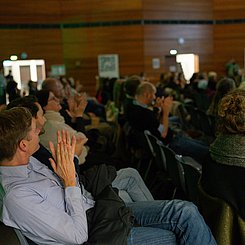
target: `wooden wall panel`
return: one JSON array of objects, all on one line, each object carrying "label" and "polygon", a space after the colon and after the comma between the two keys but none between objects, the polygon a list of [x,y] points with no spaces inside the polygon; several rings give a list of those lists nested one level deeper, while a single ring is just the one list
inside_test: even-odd
[{"label": "wooden wall panel", "polygon": [[213,2],[214,14],[214,18],[219,20],[219,19],[223,20],[224,19],[234,19],[245,18],[245,4],[244,0],[214,0]]},{"label": "wooden wall panel", "polygon": [[[225,72],[225,64],[232,58],[234,58],[240,67],[245,67],[244,60],[245,50],[244,52],[245,44],[245,23],[237,24],[222,24],[214,26],[214,56],[213,56],[215,64],[214,65],[220,74]],[[214,18],[217,20],[228,20],[245,19],[245,4],[244,0],[214,0]]]},{"label": "wooden wall panel", "polygon": [[[212,4],[212,0],[205,1],[199,0],[195,1],[185,0],[179,0],[173,1],[167,0],[143,0],[143,11],[145,20],[156,20],[163,21],[165,20],[169,21],[174,20],[178,21],[189,20],[193,24],[183,24],[179,25],[175,24],[165,24],[161,23],[152,25],[145,25],[144,30],[144,57],[145,71],[147,75],[160,77],[160,73],[168,71],[168,68],[165,63],[165,56],[169,55],[170,49],[176,49],[180,53],[194,53],[199,55],[200,67],[201,70],[209,70],[212,65],[212,59],[208,58],[213,55],[213,45],[212,41],[213,37],[213,28],[211,24],[210,25],[198,24],[198,21],[210,21],[213,19]],[[152,69],[152,58],[159,58],[161,62],[161,69]],[[180,45],[177,40],[184,37],[185,43]]]},{"label": "wooden wall panel", "polygon": [[146,40],[157,39],[161,40],[162,39],[173,39],[177,42],[178,38],[182,37],[185,39],[203,39],[212,38],[213,34],[213,30],[211,25],[175,25],[171,24],[173,25],[146,25],[144,28],[144,39]]},{"label": "wooden wall panel", "polygon": [[97,56],[103,54],[119,54],[119,70],[121,75],[133,74],[142,72],[144,68],[143,53],[143,27],[137,26],[113,26],[111,27],[83,28],[71,29],[65,29],[62,31],[63,35],[64,55],[65,62],[70,74],[74,76],[76,79],[80,79],[90,94],[95,94],[95,76],[98,75],[98,63]]},{"label": "wooden wall panel", "polygon": [[214,56],[215,66],[219,71],[220,73],[225,71],[225,65],[232,57],[236,60],[240,67],[244,67],[245,43],[245,24],[233,24],[231,25],[216,25],[214,28]]},{"label": "wooden wall panel", "polygon": [[160,20],[165,19],[169,19],[174,20],[172,19],[182,20],[195,19],[199,20],[208,19],[212,19],[212,1],[210,0],[202,1],[204,0],[198,0],[194,1],[188,0],[174,0],[176,1],[168,0],[142,0],[143,2],[144,19],[156,19]]},{"label": "wooden wall panel", "polygon": [[[168,71],[168,67],[166,67],[164,60],[165,60],[165,56],[169,55],[169,51],[172,49],[176,49],[180,53],[194,53],[199,55],[200,69],[204,71],[208,71],[213,64],[212,59],[208,58],[213,55],[213,41],[209,41],[213,39],[213,29],[212,25],[147,25],[144,29],[144,41],[145,69],[146,73],[150,76],[159,76],[161,72]],[[160,58],[161,62],[161,69],[152,69],[152,58]],[[185,42],[181,45],[177,42],[180,37],[184,38]]]},{"label": "wooden wall panel", "polygon": [[85,42],[89,41],[94,42],[98,41],[101,42],[119,42],[130,40],[139,40],[143,38],[143,27],[139,27],[138,25],[132,25],[128,26],[117,26],[105,27],[83,28],[67,28],[62,30],[63,36],[63,42],[66,43],[70,43]]},{"label": "wooden wall panel", "polygon": [[63,64],[63,49],[62,44],[61,33],[59,29],[55,30],[44,29],[40,30],[34,30],[36,29],[31,30],[27,29],[15,30],[0,30],[0,60],[9,59],[10,54],[15,54],[19,56],[22,52],[26,52],[28,55],[28,59],[45,59],[46,63],[47,69],[50,69],[50,65],[55,64]]},{"label": "wooden wall panel", "polygon": [[62,11],[62,17],[65,22],[82,21],[86,21],[90,22],[99,21],[123,20],[142,19],[142,0],[133,0],[135,1],[129,0],[120,1],[110,0],[104,0],[100,1],[96,0],[75,0],[71,1],[63,0],[61,1]]},{"label": "wooden wall panel", "polygon": [[40,1],[24,0],[14,0],[8,1],[0,0],[0,23],[14,24],[21,23],[59,23],[61,20],[60,15],[61,17],[60,7],[61,2],[58,0],[44,0]]},{"label": "wooden wall panel", "polygon": [[136,0],[132,1],[128,0],[121,1],[109,0],[97,1],[99,0],[44,0],[40,1],[32,0],[12,0],[7,2],[2,0],[0,0],[0,23],[14,24],[19,23],[49,23],[72,22],[77,22],[84,21],[88,22],[117,20],[138,19],[142,18],[142,0]]}]

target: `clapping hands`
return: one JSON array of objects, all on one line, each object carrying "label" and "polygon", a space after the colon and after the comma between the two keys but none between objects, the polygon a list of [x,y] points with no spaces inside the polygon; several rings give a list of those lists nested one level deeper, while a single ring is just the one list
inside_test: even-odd
[{"label": "clapping hands", "polygon": [[87,97],[86,93],[85,93],[80,94],[82,95],[78,94],[74,96],[69,97],[68,102],[69,110],[66,110],[68,114],[69,114],[72,119],[76,119],[78,117],[83,117],[83,114],[85,109],[87,105]]},{"label": "clapping hands", "polygon": [[63,182],[65,187],[72,186],[76,186],[76,174],[73,160],[74,156],[76,143],[76,139],[73,135],[71,140],[70,135],[67,131],[62,130],[62,132],[58,131],[57,134],[57,146],[55,147],[53,143],[54,142],[49,142],[51,152],[54,159],[54,161],[51,157],[49,160],[54,171],[60,178]]}]

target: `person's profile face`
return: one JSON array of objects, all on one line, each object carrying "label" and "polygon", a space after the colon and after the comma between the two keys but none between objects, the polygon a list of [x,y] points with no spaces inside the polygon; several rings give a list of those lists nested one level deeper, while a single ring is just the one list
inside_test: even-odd
[{"label": "person's profile face", "polygon": [[152,104],[156,98],[155,93],[155,91],[149,91],[147,94],[148,103],[146,104],[151,105],[152,105]]},{"label": "person's profile face", "polygon": [[37,126],[36,121],[33,117],[32,120],[31,128],[30,132],[28,134],[28,141],[27,139],[28,145],[28,150],[30,155],[31,155],[36,152],[39,148],[40,147],[39,144],[39,136],[40,130]]}]

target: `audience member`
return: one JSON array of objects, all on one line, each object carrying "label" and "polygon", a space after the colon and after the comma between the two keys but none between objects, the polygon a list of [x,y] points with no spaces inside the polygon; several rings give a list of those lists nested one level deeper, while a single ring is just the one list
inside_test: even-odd
[{"label": "audience member", "polygon": [[136,93],[136,100],[134,101],[134,105],[130,107],[128,120],[132,128],[142,133],[144,130],[148,130],[154,135],[160,139],[166,144],[167,144],[178,154],[190,156],[192,157],[201,164],[204,158],[208,153],[208,147],[201,142],[187,137],[183,135],[174,135],[173,132],[169,127],[169,114],[172,104],[172,98],[168,97],[163,99],[159,98],[156,100],[155,107],[159,107],[162,113],[159,121],[156,111],[149,109],[155,99],[156,89],[153,84],[146,82],[139,84]]},{"label": "audience member", "polygon": [[[61,104],[62,108],[62,110],[60,110],[61,115],[65,118],[65,122],[73,128],[78,131],[80,131],[78,128],[79,126],[84,124],[83,119],[83,114],[77,114],[79,115],[73,114],[71,115],[66,111],[70,109],[69,108],[67,99],[65,97],[65,92],[64,88],[62,84],[58,79],[52,78],[48,78],[44,80],[42,84],[42,88],[43,90],[47,90],[52,92],[56,98],[58,98]],[[73,101],[73,104],[75,104],[75,101]]]},{"label": "audience member", "polygon": [[[84,114],[84,108],[80,108],[86,96],[86,101],[87,101],[87,97],[85,93],[79,94],[73,97],[72,95],[70,98],[65,98],[65,95],[63,86],[59,80],[54,78],[48,78],[43,81],[42,87],[44,90],[48,90],[52,92],[60,100],[61,106],[60,114],[64,117],[66,125],[67,124],[77,131],[85,133],[85,129],[87,131],[95,128],[110,141],[114,136],[115,132],[115,128],[105,122],[103,118],[98,118],[99,123],[92,125],[92,118],[88,114]],[[98,111],[105,115],[105,111],[103,106],[103,110],[98,104],[94,102],[92,98],[89,103],[90,109],[94,109],[93,112]],[[74,106],[77,109],[72,113],[67,113],[72,111]],[[81,111],[83,112],[81,116]]]},{"label": "audience member", "polygon": [[234,81],[239,74],[239,70],[240,68],[235,59],[232,58],[226,65],[226,75],[230,78],[234,79]]},{"label": "audience member", "polygon": [[233,79],[229,78],[224,78],[220,80],[219,80],[216,87],[216,91],[214,95],[210,105],[207,111],[207,114],[216,118],[218,110],[218,105],[221,99],[230,91],[236,88],[235,82]]},{"label": "audience member", "polygon": [[213,71],[210,71],[208,74],[208,82],[207,95],[209,99],[210,102],[211,100],[211,99],[215,93],[216,91],[217,81],[218,83],[217,78],[217,73]]},{"label": "audience member", "polygon": [[[67,130],[72,134],[76,136],[77,143],[83,141],[88,138],[81,132],[79,132],[75,130],[65,123],[65,121],[61,114],[60,115],[61,106],[58,98],[55,97],[53,93],[48,91],[49,90],[41,90],[36,93],[37,98],[39,103],[44,111],[44,115],[47,121],[46,122],[44,126],[44,134],[40,135],[40,140],[43,145],[44,145],[47,149],[49,145],[49,141],[51,141],[55,142],[57,129],[58,130]],[[83,149],[80,155],[78,155],[80,164],[84,163],[88,152],[88,148],[87,147],[83,147]],[[84,108],[86,107],[86,101],[83,103],[85,103]]]},{"label": "audience member", "polygon": [[221,100],[218,107],[217,114],[218,119],[217,122],[217,137],[210,147],[210,155],[203,166],[203,171],[201,183],[205,191],[212,196],[221,198],[230,204],[239,214],[245,220],[245,197],[244,192],[245,180],[244,175],[245,177],[245,90],[235,89],[226,94]]},{"label": "audience member", "polygon": [[32,95],[30,94],[35,94],[37,90],[37,82],[35,82],[31,80],[28,81],[29,94]]},{"label": "audience member", "polygon": [[[111,185],[119,190],[119,195],[123,200],[124,202],[143,201],[152,201],[153,198],[137,170],[130,168],[119,169],[115,178]],[[46,121],[44,115],[43,110],[35,96],[26,96],[21,98],[20,98],[13,101],[8,104],[7,109],[10,109],[16,107],[25,107],[31,112],[32,116],[36,121],[37,126],[40,130],[40,134],[45,133],[43,128]],[[48,167],[49,169],[53,171],[50,163],[48,159],[53,157],[52,156],[48,149],[41,144],[40,143],[40,147],[32,156],[37,159]],[[82,146],[77,146],[77,141],[75,151],[76,155],[79,155],[81,150],[82,150]],[[75,156],[74,161],[76,167],[79,161]],[[76,172],[80,173],[80,169],[78,167]]]},{"label": "audience member", "polygon": [[141,82],[141,77],[134,75],[130,77],[125,81],[124,89],[125,91],[125,98],[123,104],[123,110],[125,119],[127,120],[128,116],[128,107],[130,107],[132,105],[135,98],[135,96],[137,88]]},{"label": "audience member", "polygon": [[7,81],[8,82],[14,80],[12,73],[12,70],[9,70],[9,72],[7,76],[5,77]]},{"label": "audience member", "polygon": [[[80,188],[84,189],[77,181],[73,161],[75,142],[75,137],[70,140],[69,134],[58,134],[58,143],[56,148],[50,143],[52,154],[55,160],[50,160],[56,175],[31,156],[39,147],[38,137],[39,131],[29,111],[23,108],[14,108],[0,113],[0,178],[5,194],[0,197],[0,205],[3,212],[1,219],[5,224],[20,229],[25,236],[39,244],[49,244],[53,243],[68,244],[81,244],[90,240],[90,230],[94,228],[89,225],[86,211],[95,206],[98,201],[87,198]],[[159,243],[176,244],[176,239],[178,243],[197,244],[216,244],[210,231],[194,205],[183,201],[174,200],[170,201],[137,202],[128,204],[134,215],[136,221],[140,226],[130,228],[131,219],[127,221],[126,235],[122,236],[128,240],[128,244]],[[100,238],[102,239],[113,240],[115,235]],[[114,230],[114,224],[109,229]]]},{"label": "audience member", "polygon": [[15,99],[20,97],[20,91],[17,86],[18,85],[17,82],[12,79],[10,80],[8,80],[6,88],[6,92],[8,95],[8,100],[11,101]]}]

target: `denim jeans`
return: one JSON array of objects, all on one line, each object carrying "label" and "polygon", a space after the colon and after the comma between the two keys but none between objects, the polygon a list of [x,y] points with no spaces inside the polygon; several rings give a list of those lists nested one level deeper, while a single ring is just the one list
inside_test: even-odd
[{"label": "denim jeans", "polygon": [[201,245],[215,245],[216,243],[208,227],[205,223],[196,206],[190,202],[178,200],[173,200],[169,201],[153,201],[129,203],[126,205],[131,208],[135,216],[136,221],[143,227],[133,227],[128,238],[128,245],[148,245],[155,244],[153,245],[168,244],[166,245],[175,244],[183,244],[192,245],[196,244]]},{"label": "denim jeans", "polygon": [[202,164],[209,152],[209,147],[204,143],[200,141],[190,138],[189,138],[185,136],[179,135],[174,137],[169,145],[170,148],[177,154],[179,154],[185,156],[189,156],[193,158],[198,162],[201,164]]},{"label": "denim jeans", "polygon": [[142,178],[137,170],[133,168],[124,168],[118,171],[117,170],[117,175],[115,179],[112,183],[112,186],[117,188],[118,190],[119,188],[119,195],[123,200],[125,203],[130,202],[146,201],[150,201],[154,200],[152,195],[147,187],[144,182]]}]

